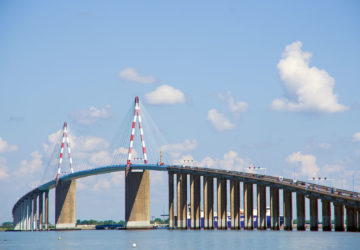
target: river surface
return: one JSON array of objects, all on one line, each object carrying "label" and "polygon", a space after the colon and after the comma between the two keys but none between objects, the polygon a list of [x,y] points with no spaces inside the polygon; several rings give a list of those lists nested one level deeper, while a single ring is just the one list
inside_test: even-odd
[{"label": "river surface", "polygon": [[[334,232],[312,232],[308,231],[302,232],[268,231],[233,231],[229,230],[223,231],[218,230],[209,231],[199,230],[201,231],[159,230],[134,231],[118,230],[100,230],[84,231],[60,231],[38,232],[0,232],[0,249],[94,249],[98,250],[105,249],[212,249],[218,249],[222,250],[229,249],[312,249],[360,249],[360,233]],[[134,242],[137,248],[132,247]]]}]

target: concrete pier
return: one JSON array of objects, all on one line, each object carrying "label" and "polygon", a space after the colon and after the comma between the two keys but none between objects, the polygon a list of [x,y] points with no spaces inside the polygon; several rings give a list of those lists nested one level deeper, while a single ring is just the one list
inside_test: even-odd
[{"label": "concrete pier", "polygon": [[41,230],[43,229],[43,193],[42,191],[39,195],[38,200],[39,213],[38,216],[38,229]]},{"label": "concrete pier", "polygon": [[37,197],[36,193],[33,197],[33,219],[32,230],[35,230],[33,231],[37,230]]},{"label": "concrete pier", "polygon": [[151,228],[150,219],[150,174],[149,170],[144,170],[140,172],[135,171],[130,169],[130,171],[126,171],[125,176],[125,213],[126,229],[144,229]]},{"label": "concrete pier", "polygon": [[253,228],[253,184],[251,183],[244,182],[244,225],[244,229],[248,230],[252,230]]},{"label": "concrete pier", "polygon": [[356,210],[357,216],[357,231],[360,232],[360,209],[358,209]]},{"label": "concrete pier", "polygon": [[267,227],[266,222],[266,186],[259,184],[257,184],[257,229],[260,230],[266,230]]},{"label": "concrete pier", "polygon": [[240,229],[240,185],[239,181],[235,180],[230,180],[230,198],[231,212],[231,229]]},{"label": "concrete pier", "polygon": [[59,181],[55,191],[55,225],[56,229],[73,228],[75,227],[76,219],[76,180],[70,181]]},{"label": "concrete pier", "polygon": [[191,199],[190,203],[191,207],[190,206],[191,212],[190,210],[191,222],[191,229],[200,229],[201,227],[201,217],[200,219],[201,214],[200,201],[201,197],[200,190],[200,175],[190,175],[190,195]]},{"label": "concrete pier", "polygon": [[325,231],[331,231],[331,209],[330,202],[325,200],[322,200],[322,230]]},{"label": "concrete pier", "polygon": [[313,231],[318,231],[318,202],[317,198],[311,197],[310,198],[310,230]]},{"label": "concrete pier", "polygon": [[227,202],[226,198],[227,194],[226,190],[227,191],[226,179],[218,178],[217,179],[217,207],[218,229],[227,229],[227,214],[226,216],[227,208]]},{"label": "concrete pier", "polygon": [[49,228],[49,190],[47,190],[43,193],[45,193],[45,230],[48,230]]},{"label": "concrete pier", "polygon": [[352,207],[346,206],[346,231],[351,232],[356,232],[357,230],[357,221],[356,210]]},{"label": "concrete pier", "polygon": [[214,188],[213,177],[208,176],[204,176],[203,188],[204,210],[204,229],[212,229],[214,228],[213,224],[214,220],[214,204],[213,206],[214,200]]},{"label": "concrete pier", "polygon": [[32,197],[30,197],[28,203],[29,201],[29,206],[28,204],[29,208],[28,215],[29,218],[28,223],[29,221],[28,226],[28,230],[31,231],[33,230],[33,206],[32,206],[33,204]]},{"label": "concrete pier", "polygon": [[177,176],[177,228],[180,229],[187,229],[187,175],[178,173]]},{"label": "concrete pier", "polygon": [[270,207],[271,225],[271,230],[278,230],[280,229],[279,216],[280,212],[279,211],[279,189],[274,187],[270,187]]},{"label": "concrete pier", "polygon": [[334,203],[334,207],[335,223],[335,231],[344,231],[344,204]]},{"label": "concrete pier", "polygon": [[304,194],[298,193],[296,193],[297,214],[297,230],[300,231],[304,231],[305,229],[305,198]]},{"label": "concrete pier", "polygon": [[217,227],[219,229],[227,229],[227,180],[222,178],[217,178],[217,216],[218,220]]},{"label": "concrete pier", "polygon": [[292,192],[288,190],[283,190],[283,202],[284,220],[284,230],[291,231],[292,229]]},{"label": "concrete pier", "polygon": [[168,172],[168,180],[169,188],[168,186],[169,196],[169,229],[173,229],[175,226],[174,208],[174,173],[170,172]]}]

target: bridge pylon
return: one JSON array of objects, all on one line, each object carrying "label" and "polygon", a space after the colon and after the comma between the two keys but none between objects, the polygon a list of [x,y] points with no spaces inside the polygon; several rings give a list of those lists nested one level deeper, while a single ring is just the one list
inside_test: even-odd
[{"label": "bridge pylon", "polygon": [[140,134],[140,138],[142,145],[143,156],[144,164],[148,164],[147,158],[146,149],[143,130],[141,118],[140,106],[139,97],[136,97],[134,105],[134,120],[133,118],[130,140],[128,155],[127,165],[125,173],[125,213],[126,229],[142,229],[151,228],[150,219],[150,174],[149,170],[131,170],[131,163],[133,150],[133,146],[135,131],[136,124],[138,119],[139,128]]}]

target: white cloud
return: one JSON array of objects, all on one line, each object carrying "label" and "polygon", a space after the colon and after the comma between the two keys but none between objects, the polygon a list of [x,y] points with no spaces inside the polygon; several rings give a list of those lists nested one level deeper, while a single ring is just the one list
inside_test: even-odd
[{"label": "white cloud", "polygon": [[319,148],[326,150],[326,149],[330,149],[332,145],[328,143],[319,143],[318,147],[319,145]]},{"label": "white cloud", "polygon": [[358,132],[354,134],[353,137],[353,141],[358,142],[360,142],[360,132]]},{"label": "white cloud", "polygon": [[14,145],[11,145],[9,144],[4,140],[0,137],[0,153],[9,152],[16,151],[18,150],[18,146]]},{"label": "white cloud", "polygon": [[229,130],[233,129],[235,126],[231,121],[226,118],[224,114],[219,112],[215,109],[211,109],[208,111],[208,115],[207,119],[209,120],[216,130],[220,131]]},{"label": "white cloud", "polygon": [[119,77],[123,80],[129,82],[141,83],[145,84],[149,84],[156,83],[157,81],[155,77],[150,75],[145,76],[140,74],[135,68],[132,68],[129,67],[125,68],[118,73],[118,77]]},{"label": "white cloud", "polygon": [[81,136],[77,137],[73,136],[73,141],[71,142],[71,146],[74,150],[74,152],[93,152],[103,150],[108,148],[109,147],[109,143],[104,139],[99,137],[91,136]]},{"label": "white cloud", "polygon": [[145,96],[147,103],[154,105],[172,105],[180,103],[185,103],[185,97],[182,91],[180,90],[167,85],[162,85],[158,87],[153,91],[146,94],[145,95]]},{"label": "white cloud", "polygon": [[162,150],[167,153],[169,153],[172,157],[176,158],[180,157],[181,154],[191,151],[197,148],[197,140],[195,139],[191,140],[187,139],[185,139],[183,143],[174,144],[170,144],[162,146],[161,149]]},{"label": "white cloud", "polygon": [[240,101],[235,101],[234,97],[232,95],[231,91],[228,91],[225,95],[221,93],[218,94],[218,97],[222,100],[226,101],[228,104],[230,110],[234,115],[238,115],[240,113],[247,111],[248,105],[246,102]]},{"label": "white cloud", "polygon": [[110,153],[108,151],[102,150],[103,151],[96,152],[91,154],[90,159],[90,163],[96,165],[96,166],[100,166],[109,165],[111,163],[112,157]]},{"label": "white cloud", "polygon": [[31,153],[31,160],[22,160],[20,163],[20,167],[16,174],[20,176],[24,176],[24,177],[29,174],[38,174],[40,177],[43,173],[42,171],[43,165],[42,156],[37,150]]},{"label": "white cloud", "polygon": [[311,53],[302,51],[302,43],[299,41],[286,46],[285,50],[282,55],[282,57],[277,66],[279,70],[281,79],[286,93],[286,98],[276,99],[272,102],[271,107],[276,110],[299,111],[325,113],[332,113],[346,111],[348,107],[338,103],[337,95],[333,93],[335,81],[325,70],[318,69],[317,67],[310,67],[309,64],[312,54]]},{"label": "white cloud", "polygon": [[207,157],[202,160],[200,164],[201,166],[206,167],[222,169],[240,171],[242,171],[250,165],[250,160],[241,158],[238,154],[238,153],[232,150],[230,150],[230,151],[224,154],[223,159],[212,159],[211,157]]},{"label": "white cloud", "polygon": [[107,105],[103,108],[97,108],[93,106],[91,107],[87,110],[82,110],[74,112],[70,115],[76,123],[83,125],[89,125],[95,123],[100,119],[105,119],[110,117],[111,115],[111,105]]},{"label": "white cloud", "polygon": [[286,158],[287,163],[300,164],[300,174],[301,176],[305,176],[309,178],[316,177],[318,177],[318,172],[319,174],[320,169],[316,163],[316,158],[314,155],[308,154],[302,154],[301,152],[297,152],[290,155]]},{"label": "white cloud", "polygon": [[4,180],[8,178],[9,176],[8,170],[9,172],[9,170],[6,163],[6,159],[2,157],[0,157],[0,180]]},{"label": "white cloud", "polygon": [[95,191],[99,191],[101,189],[106,188],[110,188],[111,186],[111,182],[105,178],[101,178],[93,187],[92,189]]}]

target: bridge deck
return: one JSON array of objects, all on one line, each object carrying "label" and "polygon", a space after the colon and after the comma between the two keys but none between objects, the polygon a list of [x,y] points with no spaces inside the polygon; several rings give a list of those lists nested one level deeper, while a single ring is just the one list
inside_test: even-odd
[{"label": "bridge deck", "polygon": [[[351,206],[356,208],[360,208],[360,195],[358,192],[354,192],[343,190],[328,187],[307,182],[301,181],[294,182],[294,180],[285,178],[281,178],[268,175],[257,174],[217,169],[195,167],[176,165],[136,164],[131,165],[131,169],[149,170],[160,171],[164,171],[187,174],[191,174],[216,177],[244,181],[256,184],[262,184],[267,186],[274,187],[304,194],[308,197],[314,197]],[[88,177],[89,176],[98,175],[121,171],[125,171],[127,165],[115,165],[111,166],[108,166],[85,170],[61,176],[60,180],[65,181]],[[25,199],[31,195],[54,188],[56,182],[55,179],[36,187],[19,199],[14,206],[13,210]]]}]

